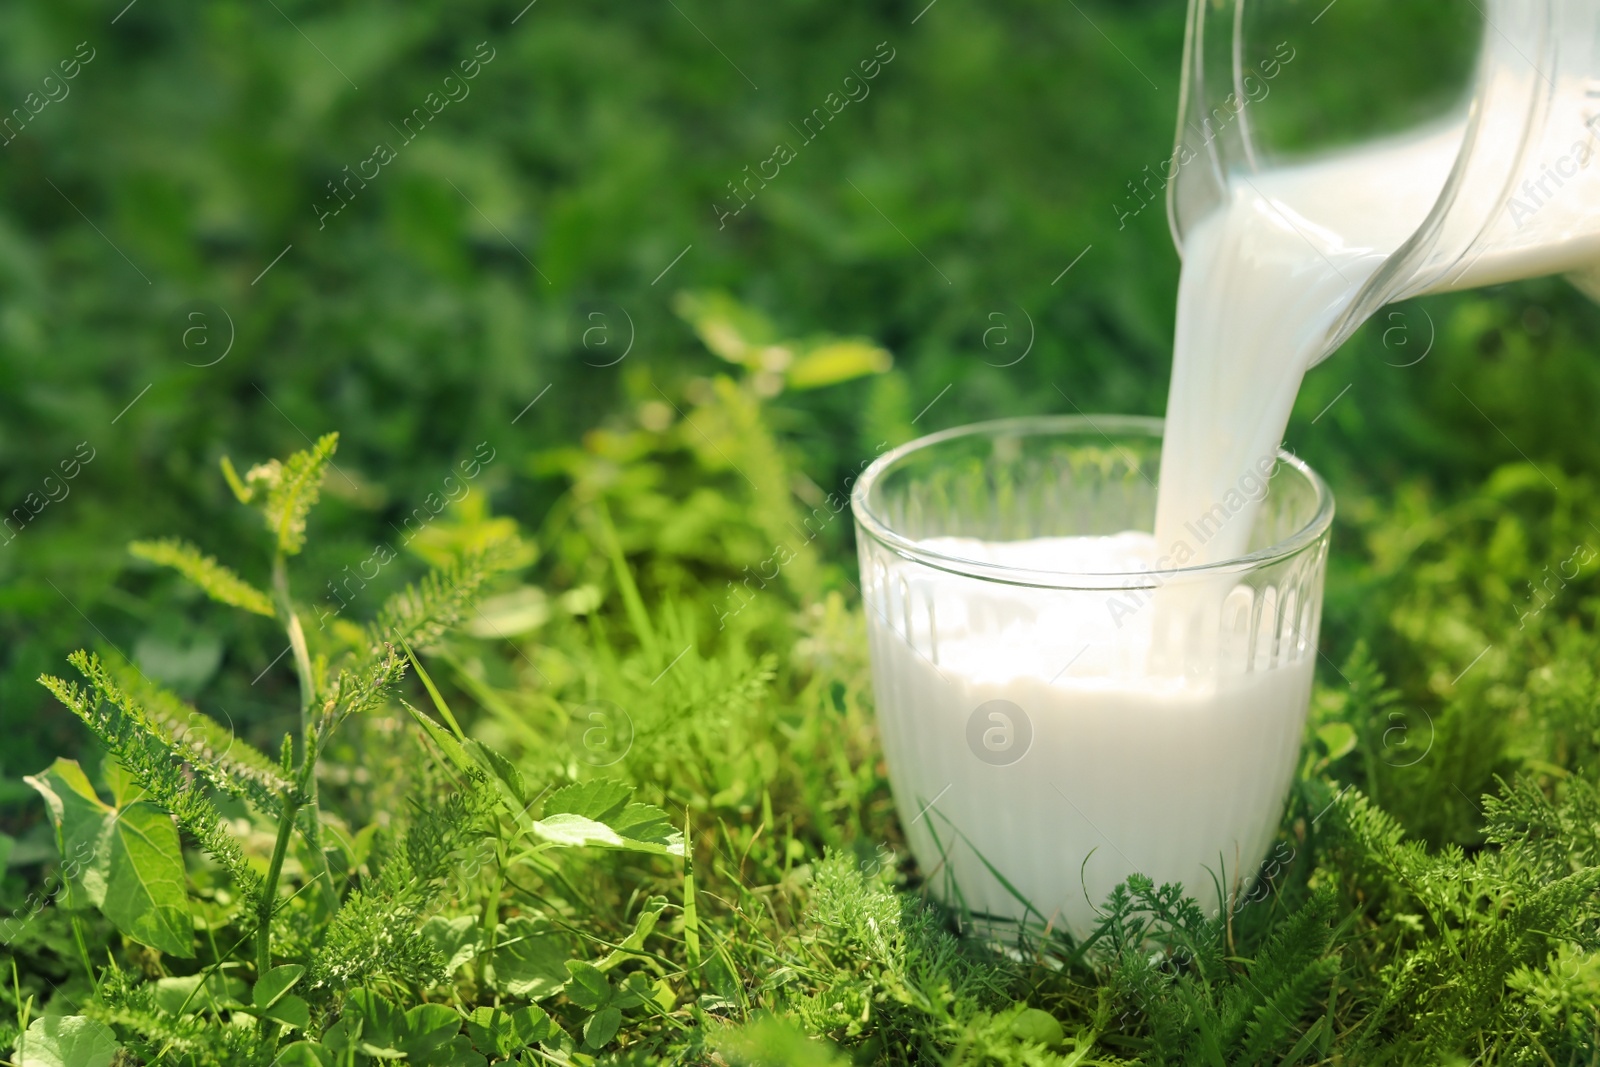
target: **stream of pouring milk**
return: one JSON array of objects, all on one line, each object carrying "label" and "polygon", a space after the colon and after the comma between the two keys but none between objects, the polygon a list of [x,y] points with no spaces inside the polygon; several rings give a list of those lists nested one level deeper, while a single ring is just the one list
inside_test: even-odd
[{"label": "stream of pouring milk", "polygon": [[1238,178],[1230,201],[1200,222],[1186,237],[1155,527],[1156,540],[1179,565],[1214,562],[1243,555],[1258,502],[1240,488],[1247,473],[1269,468],[1279,448],[1304,371],[1321,355],[1329,330],[1375,271],[1420,225],[1446,179],[1461,141],[1460,127],[1318,162]]}]

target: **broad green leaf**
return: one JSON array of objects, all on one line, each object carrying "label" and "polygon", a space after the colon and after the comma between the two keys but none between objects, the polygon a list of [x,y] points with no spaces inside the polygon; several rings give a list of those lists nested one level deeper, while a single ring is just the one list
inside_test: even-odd
[{"label": "broad green leaf", "polygon": [[566,960],[565,966],[572,979],[566,990],[566,997],[579,1006],[591,1010],[598,1010],[611,1002],[613,990],[605,974],[592,964],[578,960]]},{"label": "broad green leaf", "polygon": [[742,304],[724,292],[718,291],[699,292],[680,292],[674,299],[673,310],[691,326],[709,350],[725,360],[754,369],[762,367],[762,355],[772,346],[776,331],[763,313]]},{"label": "broad green leaf", "polygon": [[668,903],[665,897],[653,897],[647,900],[636,921],[633,931],[611,952],[595,966],[602,970],[607,970],[619,963],[631,958],[636,958],[637,950],[641,949],[646,939],[654,930]]},{"label": "broad green leaf", "polygon": [[478,919],[472,916],[462,916],[450,919],[438,915],[424,922],[420,930],[421,936],[433,944],[444,960],[447,975],[453,975],[457,970],[475,957],[480,946]]},{"label": "broad green leaf", "polygon": [[622,837],[629,840],[657,846],[672,854],[681,854],[681,837],[672,824],[669,817],[663,810],[652,805],[632,802],[617,816],[604,820]]},{"label": "broad green leaf", "polygon": [[310,1027],[310,1015],[308,1003],[294,994],[283,994],[270,1007],[260,1008],[256,1012],[260,1017],[284,1024],[304,1032]]},{"label": "broad green leaf", "polygon": [[[759,1014],[742,1025],[721,1028],[708,1035],[708,1043],[722,1061],[733,1067],[763,1067],[768,1064],[781,1064],[785,1067],[849,1067],[852,1061],[826,1039],[814,1037],[788,1018],[771,1014]],[[1079,1058],[1065,1059],[1053,1056],[1046,1058],[1031,1056],[1007,1058],[1005,1062],[1020,1064],[1050,1064],[1054,1067],[1069,1067],[1080,1062]],[[1104,1064],[1113,1061],[1097,1060],[1092,1062]]]},{"label": "broad green leaf", "polygon": [[360,1053],[381,1061],[396,1061],[408,1059],[406,1054],[401,1050],[385,1045],[378,1045],[362,1039],[355,1046]]},{"label": "broad green leaf", "polygon": [[615,1036],[621,1024],[621,1011],[615,1007],[605,1007],[591,1016],[584,1026],[585,1045],[592,1049],[598,1049],[609,1043]]},{"label": "broad green leaf", "polygon": [[296,964],[286,964],[272,968],[255,983],[252,994],[252,1003],[260,1008],[269,1008],[288,992],[306,972],[304,966]]},{"label": "broad green leaf", "polygon": [[465,1034],[456,1034],[448,1043],[419,1056],[409,1056],[406,1062],[417,1064],[421,1067],[487,1067],[488,1060],[472,1048],[471,1040]]},{"label": "broad green leaf", "polygon": [[498,1007],[478,1007],[467,1017],[466,1026],[474,1045],[485,1054],[499,1058],[508,1058],[526,1046],[528,1042],[520,1040],[515,1030],[512,1014]]},{"label": "broad green leaf", "polygon": [[554,1024],[548,1014],[537,1005],[526,1005],[512,1013],[513,1030],[517,1037],[529,1044],[545,1040],[552,1032]]},{"label": "broad green leaf", "polygon": [[546,802],[543,811],[546,817],[558,814],[569,813],[604,822],[610,816],[621,812],[632,797],[633,789],[624,782],[613,778],[597,778],[586,782],[572,784],[555,791]]},{"label": "broad green leaf", "polygon": [[101,1022],[81,1016],[48,1016],[35,1019],[18,1039],[14,1047],[13,1059],[18,1067],[109,1067],[120,1047],[113,1030]]},{"label": "broad green leaf", "polygon": [[890,369],[894,361],[888,351],[879,346],[861,339],[845,339],[822,344],[796,359],[786,372],[787,385],[794,389],[806,389],[822,387],[870,374],[882,373]]},{"label": "broad green leaf", "polygon": [[626,1010],[646,1002],[661,1004],[665,1000],[664,1011],[670,1011],[675,998],[669,986],[664,981],[653,986],[643,972],[635,971],[629,973],[614,991],[611,1003],[621,1009]]},{"label": "broad green leaf", "polygon": [[548,621],[550,613],[548,599],[544,590],[533,586],[524,586],[513,591],[484,599],[462,628],[472,636],[487,639],[505,639],[521,635],[537,629]]},{"label": "broad green leaf", "polygon": [[662,832],[659,840],[646,840],[624,836],[607,824],[575,814],[557,814],[543,819],[533,824],[533,830],[542,839],[550,844],[562,847],[604,847],[663,855],[682,856],[683,852],[682,836],[667,826]]},{"label": "broad green leaf", "polygon": [[179,839],[169,814],[144,800],[117,809],[102,803],[75,761],[58,759],[46,773],[26,779],[44,796],[60,835],[69,884],[76,876],[84,898],[99,909],[121,932],[141,943],[178,957],[193,957],[193,924]]},{"label": "broad green leaf", "polygon": [[121,931],[138,942],[183,959],[194,956],[193,921],[186,889],[186,878],[178,835],[169,813],[143,800],[120,810],[108,822],[109,849],[105,899],[99,909]]},{"label": "broad green leaf", "polygon": [[1010,1026],[1011,1033],[1024,1041],[1051,1047],[1059,1045],[1065,1041],[1065,1033],[1061,1023],[1049,1013],[1037,1008],[1025,1007],[1012,1020]]},{"label": "broad green leaf", "polygon": [[1330,722],[1317,729],[1317,737],[1328,751],[1326,758],[1330,763],[1353,751],[1357,743],[1356,731],[1350,724],[1342,722]]},{"label": "broad green leaf", "polygon": [[318,499],[327,467],[337,447],[338,433],[322,435],[312,449],[294,453],[283,465],[277,478],[269,487],[264,512],[268,527],[274,533],[279,551],[286,555],[296,555],[304,545],[307,515]]},{"label": "broad green leaf", "polygon": [[494,1007],[479,1007],[467,1018],[467,1028],[476,1047],[485,1054],[501,1058],[507,1058],[536,1042],[544,1040],[550,1032],[549,1016],[537,1005],[529,1005],[515,1011]]},{"label": "broad green leaf", "polygon": [[105,872],[98,858],[98,845],[109,809],[99,798],[76,761],[58,758],[45,773],[23,778],[43,797],[57,831],[62,864],[62,875],[68,890],[67,906],[76,909],[98,906],[105,898]]},{"label": "broad green leaf", "polygon": [[242,980],[214,972],[158,979],[154,984],[154,999],[158,1007],[170,1014],[193,1014],[222,1011],[246,1003],[248,996],[248,986]]},{"label": "broad green leaf", "polygon": [[565,936],[526,918],[516,917],[498,927],[495,947],[488,976],[489,985],[502,994],[533,1000],[542,999],[559,991],[566,985],[570,977],[564,965],[571,954],[571,946]]},{"label": "broad green leaf", "polygon": [[548,1049],[556,1050],[570,1057],[577,1052],[578,1045],[575,1041],[553,1016],[548,1019],[548,1032],[546,1037],[541,1040],[541,1044]]},{"label": "broad green leaf", "polygon": [[272,1067],[334,1067],[336,1061],[331,1051],[323,1046],[309,1041],[299,1041],[284,1047],[272,1062]]},{"label": "broad green leaf", "polygon": [[626,848],[628,843],[606,825],[576,814],[557,814],[538,821],[534,825],[534,831],[543,839],[552,844],[570,847],[599,846]]},{"label": "broad green leaf", "polygon": [[452,1007],[440,1004],[421,1004],[410,1009],[404,1014],[399,1046],[410,1061],[420,1063],[435,1062],[430,1054],[447,1046],[461,1031],[463,1019]]},{"label": "broad green leaf", "polygon": [[270,597],[250,584],[212,557],[204,555],[195,545],[178,539],[169,538],[155,541],[136,541],[129,544],[129,552],[137,558],[174,569],[216,601],[267,617],[275,616],[275,610]]},{"label": "broad green leaf", "polygon": [[129,772],[113,758],[108,756],[101,764],[101,775],[113,798],[113,806],[122,807],[144,798],[145,790]]},{"label": "broad green leaf", "polygon": [[381,995],[366,989],[356,989],[347,997],[345,1013],[360,1024],[359,1037],[355,1040],[366,1054],[388,1059],[395,1056],[383,1057],[384,1049],[399,1053],[399,1044],[404,1028],[404,1016],[393,1004]]}]

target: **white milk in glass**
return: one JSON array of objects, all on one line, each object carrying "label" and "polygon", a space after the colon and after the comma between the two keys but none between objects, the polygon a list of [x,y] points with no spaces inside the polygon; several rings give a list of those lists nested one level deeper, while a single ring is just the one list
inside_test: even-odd
[{"label": "white milk in glass", "polygon": [[[936,892],[979,913],[1023,919],[1084,933],[1093,926],[1095,906],[1132,871],[1186,885],[1216,903],[1212,877],[1227,896],[1247,889],[1277,826],[1299,742],[1312,676],[1312,650],[1278,668],[1186,679],[1146,672],[1153,625],[1163,612],[1151,609],[1127,612],[1112,641],[1109,591],[1018,590],[902,563],[876,587],[892,591],[876,601],[894,616],[867,613],[882,742],[907,836]],[[940,537],[923,544],[955,557],[1031,569],[1050,567],[1092,572],[1149,570],[1158,556],[1150,534],[1127,533],[1114,537],[1053,538],[997,544]]]},{"label": "white milk in glass", "polygon": [[[1312,678],[1316,619],[1308,618],[1313,650],[1246,670],[1226,669],[1229,648],[1217,646],[1217,671],[1157,669],[1170,638],[1209,597],[1227,597],[1228,585],[1161,589],[1139,610],[1112,618],[1106,595],[983,583],[892,560],[876,589],[897,589],[867,610],[880,724],[901,818],[921,867],[937,891],[981,913],[1050,922],[1083,934],[1106,894],[1132,871],[1179,883],[1212,908],[1250,884],[1276,829],[1300,741]],[[1154,530],[1104,537],[989,542],[946,538],[923,542],[930,550],[968,560],[1059,572],[1149,571],[1233,559],[1244,553],[1260,499],[1259,482],[1276,456],[1303,373],[1325,354],[1329,332],[1366,282],[1424,221],[1452,170],[1466,127],[1447,125],[1310,163],[1233,176],[1227,201],[1185,234],[1175,345]],[[1550,273],[1600,259],[1589,214],[1600,200],[1594,118],[1576,90],[1558,96],[1554,126],[1573,133],[1565,155],[1545,162],[1562,180],[1543,183],[1531,227],[1532,188],[1492,224],[1503,232],[1492,248],[1425,286],[1433,292]],[[1520,115],[1487,114],[1477,136],[1517,149]],[[886,605],[938,604],[925,623],[885,615]]]}]

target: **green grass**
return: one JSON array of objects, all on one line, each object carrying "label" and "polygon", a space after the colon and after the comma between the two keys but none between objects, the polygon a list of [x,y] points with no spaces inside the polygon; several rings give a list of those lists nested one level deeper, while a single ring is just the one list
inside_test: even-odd
[{"label": "green grass", "polygon": [[[793,483],[797,453],[770,431],[784,403],[755,369],[721,377],[670,416],[590,434],[585,447],[546,455],[571,486],[537,531],[461,501],[412,545],[442,569],[387,601],[365,630],[346,617],[290,643],[302,682],[300,722],[275,762],[117,659],[73,658],[89,687],[46,679],[105,746],[99,779],[119,812],[149,805],[175,813],[183,841],[56,868],[70,887],[9,937],[16,1025],[38,1049],[66,1039],[45,1029],[41,1005],[145,1063],[543,1062],[1100,1064],[1105,1063],[1587,1063],[1595,1048],[1600,724],[1592,661],[1597,552],[1556,555],[1561,584],[1513,627],[1483,628],[1519,603],[1504,575],[1506,552],[1557,552],[1600,514],[1584,483],[1553,489],[1530,464],[1508,465],[1464,501],[1419,523],[1403,503],[1359,522],[1363,631],[1384,638],[1380,655],[1359,643],[1318,690],[1300,771],[1260,890],[1216,918],[1171,888],[1133,877],[1103,903],[1100,927],[1081,943],[1044,929],[991,933],[931,901],[900,841],[873,732],[860,614],[837,556],[786,531],[803,530],[799,495],[760,489]],[[294,634],[304,613],[288,572],[319,523],[310,509],[337,462],[332,439],[283,463],[254,468],[240,487],[267,522],[255,539],[279,575],[272,622]],[[268,596],[219,564],[170,548],[161,560],[220,601],[205,611],[263,608]],[[175,868],[177,883],[132,909],[94,898],[86,870],[151,883]],[[769,582],[744,580],[778,539],[794,556]],[[715,337],[727,304],[685,301],[697,327]],[[63,857],[89,815],[57,814]],[[62,796],[77,767],[61,764],[35,787]]]},{"label": "green grass", "polygon": [[[1339,501],[1312,718],[1263,893],[1219,925],[1156,885],[1125,885],[1090,944],[1035,933],[993,944],[932,903],[902,844],[877,746],[847,514],[800,546],[793,532],[883,445],[976,419],[1039,412],[1162,410],[1177,263],[1158,209],[1116,225],[1126,183],[1169,151],[1183,20],[1170,4],[1009,5],[916,4],[627,7],[488,5],[135,5],[123,14],[74,0],[0,11],[0,84],[13,104],[86,39],[96,56],[11,146],[0,188],[0,493],[32,517],[0,550],[0,986],[0,1056],[25,1029],[91,1063],[120,1062],[264,1064],[303,1038],[350,1063],[393,1049],[414,1062],[566,1062],[1587,1064],[1600,1055],[1598,619],[1600,311],[1557,279],[1414,302],[1378,319],[1306,379],[1287,444],[1329,477]],[[1309,141],[1398,120],[1442,69],[1363,53],[1434,54],[1441,20],[1347,0],[1284,8],[1297,57],[1274,84],[1273,121]],[[867,99],[852,104],[723,230],[711,206],[882,42],[894,50]],[[485,39],[496,54],[450,106],[323,230],[311,205]],[[313,509],[252,465],[340,432]],[[38,684],[83,647],[103,666],[77,699],[93,731]],[[78,831],[115,820],[119,854],[61,834],[27,775],[52,784]],[[155,886],[146,897],[96,895],[94,871]],[[263,496],[241,506],[218,467],[228,454]]]}]

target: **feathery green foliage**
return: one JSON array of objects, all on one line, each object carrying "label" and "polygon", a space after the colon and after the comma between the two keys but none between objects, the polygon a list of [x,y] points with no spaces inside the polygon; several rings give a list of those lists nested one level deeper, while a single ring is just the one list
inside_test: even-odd
[{"label": "feathery green foliage", "polygon": [[190,768],[216,790],[234,798],[249,800],[260,811],[274,810],[280,796],[294,787],[284,775],[282,767],[217,721],[146,677],[114,652],[102,662],[102,667],[140,711],[146,723]]},{"label": "feathery green foliage", "polygon": [[240,499],[247,503],[258,491],[266,494],[261,506],[268,529],[273,533],[277,550],[284,555],[295,555],[304,547],[307,515],[318,500],[327,468],[338,445],[338,433],[322,435],[311,449],[294,453],[286,462],[274,460],[254,468],[246,474],[245,484],[248,488]]},{"label": "feathery green foliage", "polygon": [[212,557],[203,555],[195,545],[175,538],[150,541],[136,541],[129,544],[130,554],[156,564],[173,568],[215,600],[260,615],[272,617],[275,613],[270,597],[254,587]]},{"label": "feathery green foliage", "polygon": [[311,988],[341,990],[367,984],[394,982],[423,989],[441,981],[445,961],[434,946],[416,933],[448,888],[453,863],[464,849],[481,841],[485,832],[477,825],[492,802],[492,793],[480,782],[469,782],[468,787],[431,806],[417,806],[399,836],[377,835],[367,864],[372,874],[346,898],[321,935],[308,963]]},{"label": "feathery green foliage", "polygon": [[450,628],[460,622],[481,594],[484,586],[499,575],[531,562],[527,546],[514,536],[493,539],[487,544],[469,549],[464,555],[441,570],[431,572],[419,582],[408,586],[387,600],[369,628],[369,637],[374,651],[388,645],[411,644],[426,649]]}]

